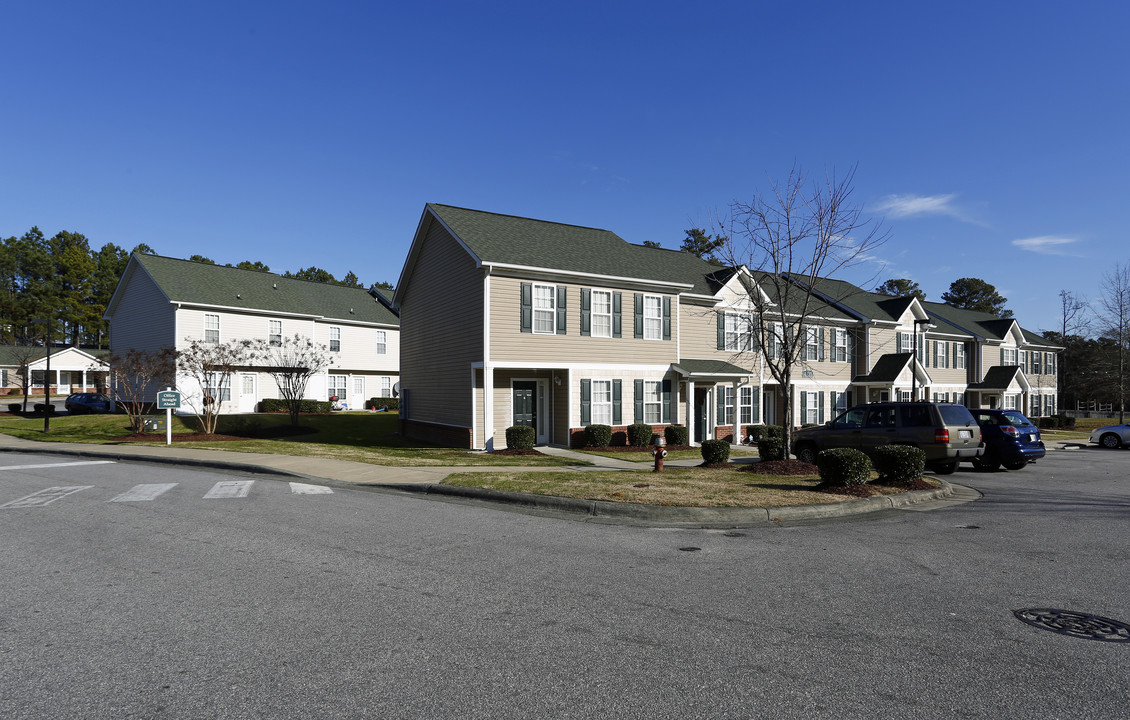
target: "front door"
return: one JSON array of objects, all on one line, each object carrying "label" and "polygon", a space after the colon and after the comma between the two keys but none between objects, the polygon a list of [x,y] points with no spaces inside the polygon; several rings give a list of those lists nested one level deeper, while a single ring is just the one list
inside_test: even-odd
[{"label": "front door", "polygon": [[514,381],[513,386],[513,425],[522,425],[535,428],[536,436],[543,435],[538,429],[537,416],[537,383],[532,381]]},{"label": "front door", "polygon": [[695,425],[693,442],[700,443],[707,439],[707,425],[709,421],[709,404],[707,400],[707,390],[703,388],[695,388],[694,404],[695,412]]},{"label": "front door", "polygon": [[257,400],[256,389],[256,375],[252,373],[244,373],[240,374],[239,387],[238,412],[245,413],[255,413]]}]

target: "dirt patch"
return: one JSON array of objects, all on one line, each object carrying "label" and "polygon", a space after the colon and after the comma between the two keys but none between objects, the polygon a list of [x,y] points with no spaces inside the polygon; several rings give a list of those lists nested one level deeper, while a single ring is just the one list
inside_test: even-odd
[{"label": "dirt patch", "polygon": [[740,467],[740,471],[766,475],[795,476],[818,475],[820,471],[816,465],[795,460],[790,459],[786,460],[764,461]]}]

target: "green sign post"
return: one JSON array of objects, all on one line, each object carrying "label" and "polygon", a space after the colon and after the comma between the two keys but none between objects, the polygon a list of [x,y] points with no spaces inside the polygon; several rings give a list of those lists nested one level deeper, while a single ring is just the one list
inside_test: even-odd
[{"label": "green sign post", "polygon": [[157,409],[166,409],[166,444],[171,446],[171,429],[172,425],[171,420],[172,410],[181,408],[181,393],[168,388],[164,391],[158,392],[157,397]]}]

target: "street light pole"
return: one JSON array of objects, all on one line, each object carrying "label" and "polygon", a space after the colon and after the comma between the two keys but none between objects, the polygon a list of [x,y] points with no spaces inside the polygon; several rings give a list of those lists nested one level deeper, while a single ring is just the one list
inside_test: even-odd
[{"label": "street light pole", "polygon": [[49,425],[50,419],[53,409],[50,398],[50,369],[51,347],[51,331],[50,324],[47,322],[45,334],[46,359],[44,380],[45,394],[44,423],[44,433],[49,433]]}]

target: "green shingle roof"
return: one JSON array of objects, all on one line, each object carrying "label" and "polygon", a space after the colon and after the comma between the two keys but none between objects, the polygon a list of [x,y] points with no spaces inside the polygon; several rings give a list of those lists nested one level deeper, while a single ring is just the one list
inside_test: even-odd
[{"label": "green shingle roof", "polygon": [[399,320],[392,312],[363,289],[282,277],[278,274],[190,261],[154,255],[134,254],[133,258],[153,279],[171,301],[180,303],[312,316],[345,321],[399,325]]}]

